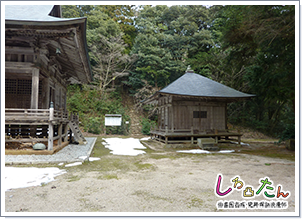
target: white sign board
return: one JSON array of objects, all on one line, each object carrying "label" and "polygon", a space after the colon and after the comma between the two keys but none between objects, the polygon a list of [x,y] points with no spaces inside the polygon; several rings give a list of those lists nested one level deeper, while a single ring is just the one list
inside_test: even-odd
[{"label": "white sign board", "polygon": [[106,115],[105,116],[105,126],[121,126],[122,120],[122,116],[120,115],[110,114],[112,115],[108,114]]}]

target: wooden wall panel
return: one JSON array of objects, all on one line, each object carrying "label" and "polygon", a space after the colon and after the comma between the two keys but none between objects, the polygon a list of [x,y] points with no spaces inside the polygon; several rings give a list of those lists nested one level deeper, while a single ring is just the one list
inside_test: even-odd
[{"label": "wooden wall panel", "polygon": [[174,125],[174,129],[178,130],[179,129],[190,129],[191,127],[192,120],[190,120],[191,118],[189,113],[188,112],[188,106],[174,106],[173,109]]},{"label": "wooden wall panel", "polygon": [[214,107],[214,129],[223,130],[225,130],[225,107]]},{"label": "wooden wall panel", "polygon": [[[169,124],[168,128],[171,129],[174,125],[174,130],[191,129],[192,125],[195,131],[204,131],[217,129],[220,130],[224,130],[226,121],[225,104],[220,102],[216,103],[208,103],[188,101],[178,101],[173,103],[172,110],[167,112],[169,112],[168,118],[169,116]],[[207,112],[206,118],[202,117],[198,117],[194,118],[194,111],[201,112]],[[172,123],[172,119],[173,121],[173,126]]]},{"label": "wooden wall panel", "polygon": [[[211,116],[212,118],[211,108],[210,106],[206,106],[200,105],[202,106],[194,106],[193,109],[194,110],[190,113],[192,114],[193,122],[194,122],[193,125],[194,130],[203,131],[211,129]],[[206,111],[207,113],[207,117],[205,118],[193,118],[193,111],[202,111]]]}]

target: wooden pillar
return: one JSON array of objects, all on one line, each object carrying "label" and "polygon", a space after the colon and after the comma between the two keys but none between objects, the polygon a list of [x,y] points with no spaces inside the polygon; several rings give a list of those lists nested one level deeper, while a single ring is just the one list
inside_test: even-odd
[{"label": "wooden pillar", "polygon": [[168,110],[168,106],[165,106],[165,111],[164,109],[165,113],[164,116],[165,114],[165,127],[167,127],[169,122],[169,117]]},{"label": "wooden pillar", "polygon": [[227,121],[227,103],[225,103],[225,129],[228,130]]},{"label": "wooden pillar", "polygon": [[159,109],[159,113],[158,124],[158,129],[161,130],[162,128],[162,108],[160,105]]},{"label": "wooden pillar", "polygon": [[67,92],[65,88],[64,93],[63,98],[64,96],[63,101],[63,106],[65,112],[66,110],[66,106],[67,96]]},{"label": "wooden pillar", "polygon": [[59,90],[59,101],[58,99],[59,105],[59,109],[63,108],[62,107],[62,90],[60,85]]},{"label": "wooden pillar", "polygon": [[[186,105],[186,111],[184,111],[188,113],[188,116],[186,117],[186,121],[188,118],[191,119],[191,126],[190,124],[191,128],[191,132],[193,133],[194,121],[194,116],[193,114],[194,110],[193,106],[190,106]],[[187,126],[186,124],[185,128],[187,129],[188,124]]]},{"label": "wooden pillar", "polygon": [[68,128],[69,128],[68,124],[65,124],[64,127],[64,131],[65,137],[64,138],[64,142],[67,142],[68,140]]},{"label": "wooden pillar", "polygon": [[174,111],[173,104],[171,104],[171,128],[173,134],[174,132]]},{"label": "wooden pillar", "polygon": [[191,140],[191,144],[195,143],[194,142],[194,139],[193,135],[194,133],[194,129],[192,125],[191,127],[191,135],[192,133]]},{"label": "wooden pillar", "polygon": [[[32,82],[31,99],[31,103],[30,108],[33,109],[38,109],[38,104],[39,96],[38,98],[39,92],[39,69],[35,68],[33,68],[32,71]],[[37,127],[36,125],[31,125],[30,128],[30,136],[32,137],[36,137]]]},{"label": "wooden pillar", "polygon": [[210,129],[213,130],[214,128],[214,109],[212,105],[210,108]]},{"label": "wooden pillar", "polygon": [[58,132],[59,139],[58,140],[58,146],[61,146],[62,144],[62,130],[63,126],[62,121],[59,125]]},{"label": "wooden pillar", "polygon": [[238,143],[241,147],[241,136],[239,134],[238,139]]},{"label": "wooden pillar", "polygon": [[33,68],[32,71],[32,84],[31,101],[31,109],[38,109],[38,103],[39,87],[39,69],[35,68]]},{"label": "wooden pillar", "polygon": [[161,129],[165,129],[165,113],[163,105],[161,108]]},{"label": "wooden pillar", "polygon": [[54,130],[52,122],[53,122],[54,116],[54,109],[52,101],[50,104],[49,113],[49,128],[48,143],[48,150],[53,150],[53,142]]},{"label": "wooden pillar", "polygon": [[50,98],[50,93],[49,78],[44,78],[42,81],[42,97],[43,95],[42,107],[43,109],[47,109],[49,108]]},{"label": "wooden pillar", "polygon": [[[202,128],[201,127],[202,125],[201,124],[202,122],[201,115],[200,115],[199,119],[199,134],[201,132]],[[199,103],[199,115],[200,113],[201,114],[201,103]]]}]

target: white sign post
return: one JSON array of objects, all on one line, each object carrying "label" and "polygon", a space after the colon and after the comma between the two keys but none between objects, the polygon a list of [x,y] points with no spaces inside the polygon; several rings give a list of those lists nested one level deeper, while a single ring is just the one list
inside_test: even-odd
[{"label": "white sign post", "polygon": [[105,114],[105,135],[106,133],[106,126],[121,126],[122,122],[122,115],[120,114]]}]

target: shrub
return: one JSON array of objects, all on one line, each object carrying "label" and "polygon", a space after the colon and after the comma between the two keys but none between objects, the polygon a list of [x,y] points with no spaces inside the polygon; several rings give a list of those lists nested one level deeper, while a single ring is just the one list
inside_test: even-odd
[{"label": "shrub", "polygon": [[141,119],[142,130],[141,131],[143,134],[148,135],[150,134],[151,127],[154,127],[156,125],[155,121],[152,121],[146,118],[142,118],[144,119]]},{"label": "shrub", "polygon": [[88,130],[88,132],[95,134],[100,134],[102,129],[102,121],[100,117],[90,117],[88,121],[88,126],[87,124]]},{"label": "shrub", "polygon": [[[68,112],[75,112],[79,114],[80,126],[84,128],[84,131],[96,134],[99,134],[104,131],[104,118],[105,114],[121,114],[124,121],[130,121],[130,117],[127,114],[127,108],[123,107],[121,95],[119,91],[114,91],[110,93],[101,94],[100,91],[94,90],[88,87],[82,86],[73,86],[68,86],[67,107]],[[121,127],[106,127],[107,134],[128,134],[130,124],[123,123]]]},{"label": "shrub", "polygon": [[294,124],[290,124],[286,125],[280,136],[279,135],[280,141],[283,141],[291,139],[295,139],[295,124],[293,123]]}]

